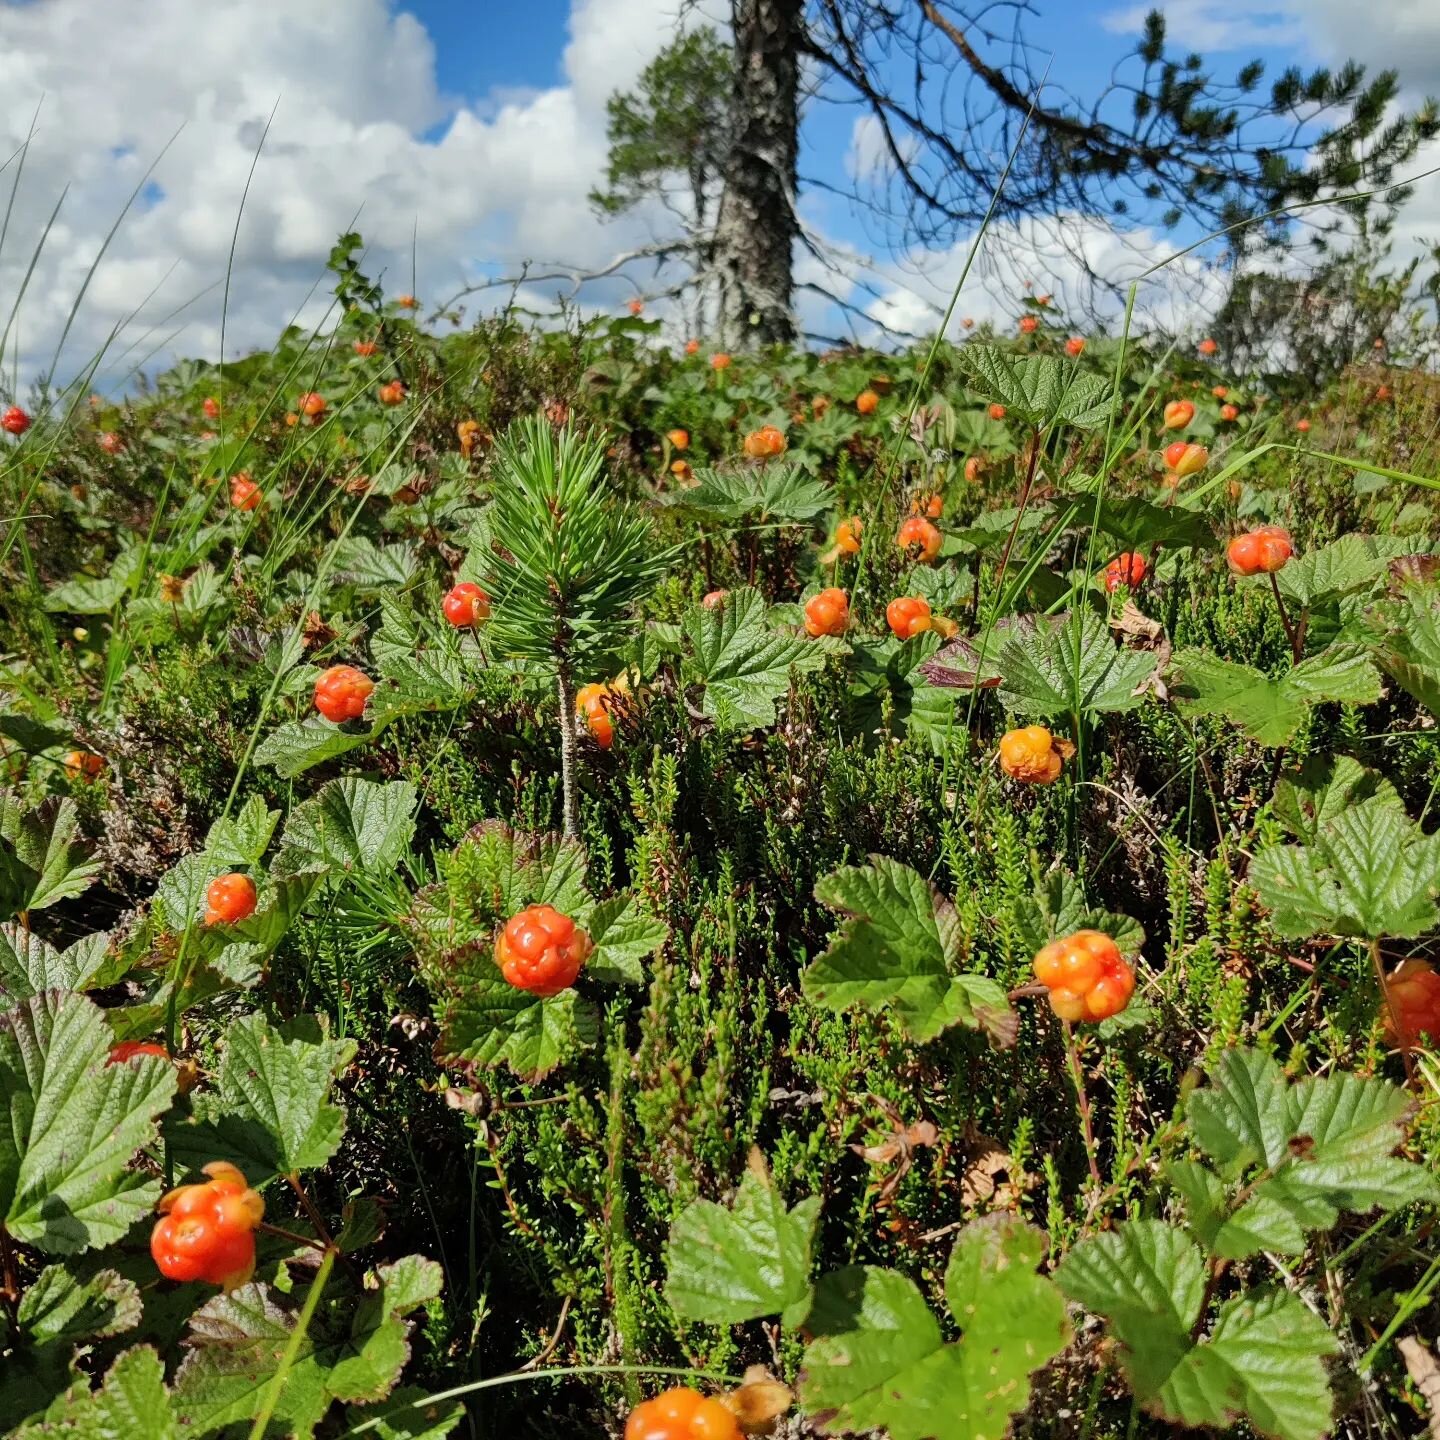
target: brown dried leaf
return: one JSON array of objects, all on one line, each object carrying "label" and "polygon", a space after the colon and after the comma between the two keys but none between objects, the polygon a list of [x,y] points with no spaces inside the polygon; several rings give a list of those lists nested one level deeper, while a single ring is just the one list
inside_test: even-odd
[{"label": "brown dried leaf", "polygon": [[1440,1365],[1427,1347],[1414,1336],[1400,1338],[1397,1345],[1411,1379],[1427,1402],[1430,1410],[1429,1429],[1432,1440],[1440,1440]]},{"label": "brown dried leaf", "polygon": [[794,1401],[793,1392],[781,1382],[773,1378],[763,1366],[755,1365],[746,1369],[742,1385],[734,1391],[720,1397],[721,1401],[734,1416],[741,1429],[748,1435],[767,1435],[772,1432],[776,1421],[790,1409]]}]

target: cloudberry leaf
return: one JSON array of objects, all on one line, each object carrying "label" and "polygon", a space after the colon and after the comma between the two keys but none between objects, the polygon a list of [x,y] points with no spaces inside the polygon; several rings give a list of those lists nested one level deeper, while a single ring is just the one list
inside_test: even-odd
[{"label": "cloudberry leaf", "polygon": [[81,990],[113,983],[121,975],[123,963],[110,955],[110,936],[104,932],[83,937],[62,951],[30,930],[13,923],[0,926],[0,1004],[11,1005],[48,989]]},{"label": "cloudberry leaf", "polygon": [[677,493],[671,503],[705,517],[726,521],[753,521],[758,524],[770,520],[794,523],[808,522],[832,507],[834,499],[830,484],[810,476],[798,465],[768,464],[759,467],[721,471],[706,469],[697,471],[697,486]]},{"label": "cloudberry leaf", "polygon": [[135,1327],[140,1322],[142,1311],[139,1291],[134,1282],[111,1270],[101,1270],[83,1279],[72,1274],[62,1265],[52,1265],[45,1267],[24,1292],[16,1316],[20,1331],[33,1344],[87,1343],[98,1338],[108,1338]]},{"label": "cloudberry leaf", "polygon": [[1156,653],[1118,647],[1103,619],[1086,609],[1074,615],[1051,618],[1040,616],[1024,617],[1008,630],[994,660],[1001,677],[1000,698],[1007,708],[1023,716],[1043,717],[1129,710],[1140,704],[1145,683],[1156,670]]},{"label": "cloudberry leaf", "polygon": [[884,1429],[892,1440],[999,1440],[1029,1399],[1029,1376],[1064,1348],[1070,1336],[1063,1299],[1052,1282],[1034,1273],[1045,1249],[1041,1234],[1013,1216],[995,1215],[966,1226],[956,1244],[945,1277],[946,1302],[962,1332],[960,1341],[947,1344],[919,1289],[906,1276],[865,1266],[835,1272],[820,1281],[806,1327],[818,1337],[806,1349],[798,1387],[803,1405],[824,1434]]},{"label": "cloudberry leaf", "polygon": [[464,1417],[463,1401],[437,1401],[430,1399],[428,1392],[415,1387],[400,1387],[383,1404],[362,1410],[350,1410],[346,1416],[346,1430],[363,1423],[372,1425],[377,1440],[440,1440],[451,1434]]},{"label": "cloudberry leaf", "polygon": [[803,1321],[810,1302],[812,1245],[822,1200],[809,1196],[788,1211],[763,1162],[754,1157],[729,1208],[701,1199],[688,1206],[672,1225],[667,1251],[667,1299],[680,1319],[726,1325],[778,1314],[791,1329]]},{"label": "cloudberry leaf", "polygon": [[1288,744],[1313,705],[1328,701],[1365,704],[1380,698],[1380,679],[1366,653],[1356,645],[1334,645],[1274,679],[1251,666],[1224,660],[1194,648],[1175,652],[1170,665],[1178,678],[1173,688],[1182,709],[1195,714],[1222,714],[1262,746],[1282,746]]},{"label": "cloudberry leaf", "polygon": [[1296,938],[1320,934],[1376,939],[1384,936],[1415,937],[1434,927],[1440,917],[1434,898],[1440,891],[1440,835],[1424,835],[1399,807],[1381,797],[1350,806],[1319,826],[1313,842],[1306,845],[1271,846],[1254,856],[1248,875],[1279,934]]},{"label": "cloudberry leaf", "polygon": [[964,949],[961,921],[953,905],[914,870],[888,857],[875,855],[865,867],[844,867],[819,880],[814,891],[819,902],[849,917],[829,948],[802,973],[802,990],[809,1000],[832,1010],[892,1008],[909,1038],[924,1043],[956,1023],[987,1030],[999,1044],[1013,1043],[1016,1021],[1003,989],[988,977],[954,973]]},{"label": "cloudberry leaf", "polygon": [[334,1083],[355,1056],[355,1041],[330,1037],[313,1019],[296,1020],[275,1028],[260,1014],[248,1014],[229,1026],[218,1076],[218,1094],[195,1101],[196,1120],[171,1127],[167,1133],[174,1153],[197,1169],[218,1154],[236,1162],[254,1186],[275,1175],[287,1175],[324,1165],[337,1149],[345,1129],[346,1111],[330,1099]]},{"label": "cloudberry leaf", "polygon": [[924,631],[903,642],[890,637],[855,647],[855,663],[850,691],[852,698],[852,720],[866,736],[877,735],[883,717],[889,713],[891,733],[898,737],[910,736],[921,739],[935,754],[941,754],[957,728],[955,692],[932,683],[924,670],[944,642],[934,631]]},{"label": "cloudberry leaf", "polygon": [[757,590],[744,586],[731,592],[716,610],[695,607],[685,615],[681,629],[690,649],[683,672],[687,681],[705,686],[701,707],[722,732],[743,732],[776,722],[775,702],[789,691],[792,674],[821,668],[834,647],[794,633],[777,630],[769,624],[764,600]]},{"label": "cloudberry leaf", "polygon": [[279,868],[295,870],[319,865],[333,872],[387,874],[395,869],[414,833],[419,794],[409,781],[398,780],[383,784],[349,776],[328,782],[316,795],[292,809],[281,837]]},{"label": "cloudberry leaf", "polygon": [[1329,1430],[1332,1404],[1322,1360],[1339,1346],[1326,1324],[1285,1290],[1251,1289],[1225,1301],[1209,1334],[1196,1342],[1191,1338],[1204,1302],[1206,1265],[1200,1250],[1180,1230],[1156,1220],[1134,1220],[1076,1245],[1056,1272],[1057,1281],[1069,1297],[1107,1320],[1120,1347],[1120,1363],[1143,1408],[1171,1422],[1194,1427],[1225,1428],[1246,1417],[1259,1433],[1280,1440],[1317,1440]]},{"label": "cloudberry leaf", "polygon": [[[410,1353],[407,1313],[440,1294],[441,1267],[416,1255],[379,1270],[380,1288],[357,1296],[327,1290],[299,1346],[279,1399],[274,1422],[287,1435],[309,1437],[335,1401],[369,1405],[389,1396]],[[175,1376],[173,1389],[183,1436],[199,1436],[248,1422],[256,1413],[294,1330],[296,1307],[285,1306],[268,1286],[252,1283],[213,1298],[193,1315],[186,1343],[188,1354]]]},{"label": "cloudberry leaf", "polygon": [[639,984],[644,978],[642,962],[659,950],[669,936],[669,928],[663,921],[642,912],[633,897],[621,895],[600,902],[582,916],[583,924],[596,947],[586,962],[584,973],[592,978],[613,983]]},{"label": "cloudberry leaf", "polygon": [[572,988],[547,999],[519,989],[506,982],[495,964],[488,944],[479,948],[450,976],[450,988],[441,1002],[442,1036],[439,1049],[443,1055],[488,1068],[504,1063],[520,1078],[530,1081],[545,1077],[571,1056],[593,1045],[599,1032],[595,1008]]},{"label": "cloudberry leaf", "polygon": [[77,1381],[40,1416],[11,1433],[11,1440],[43,1440],[62,1435],[68,1440],[108,1440],[144,1436],[146,1440],[176,1440],[180,1433],[164,1382],[164,1367],[156,1351],[147,1345],[127,1350],[116,1359],[97,1390],[91,1391],[88,1380]]},{"label": "cloudberry leaf", "polygon": [[1017,358],[1009,351],[989,345],[966,344],[955,351],[955,357],[971,388],[987,400],[1005,405],[1008,418],[1038,427],[1060,424],[1079,429],[1098,429],[1107,424],[1112,408],[1112,388],[1106,381],[1056,357],[1036,356]]},{"label": "cloudberry leaf", "polygon": [[1078,879],[1067,868],[1056,865],[1039,880],[1032,895],[1022,897],[1014,904],[1012,912],[1021,932],[1021,940],[1034,953],[1056,939],[1083,929],[1100,930],[1112,937],[1123,954],[1130,959],[1138,955],[1145,941],[1144,929],[1130,917],[1089,906]]},{"label": "cloudberry leaf", "polygon": [[0,1017],[0,1216],[0,1221],[17,1240],[54,1254],[67,1254],[118,1241],[159,1196],[159,1184],[127,1168],[136,1151],[155,1140],[155,1120],[170,1104],[176,1088],[175,1068],[159,1057],[142,1057],[124,1065],[107,1065],[112,1037],[99,1008],[83,996],[46,990]]},{"label": "cloudberry leaf", "polygon": [[26,910],[38,910],[83,893],[94,881],[101,869],[98,862],[86,860],[80,846],[75,843],[79,830],[79,810],[71,797],[49,797],[33,809],[26,809],[13,795],[0,795],[0,836],[17,862],[35,877],[16,908]]},{"label": "cloudberry leaf", "polygon": [[1414,549],[1414,542],[1401,537],[1350,533],[1323,547],[1294,555],[1276,575],[1279,589],[1287,601],[1300,608],[1310,608],[1325,600],[1369,589],[1387,574],[1389,561]]},{"label": "cloudberry leaf", "polygon": [[337,584],[352,586],[358,591],[376,593],[384,597],[393,592],[405,590],[420,572],[419,558],[413,548],[404,544],[377,545],[367,537],[350,535],[337,542],[334,552],[332,578]]},{"label": "cloudberry leaf", "polygon": [[306,770],[367,743],[384,729],[383,725],[350,722],[342,728],[315,715],[302,720],[283,723],[268,734],[255,749],[254,764],[272,766],[282,778],[292,778]]},{"label": "cloudberry leaf", "polygon": [[281,812],[269,810],[260,795],[252,795],[234,816],[223,816],[212,825],[205,843],[205,851],[221,868],[257,867],[267,848]]},{"label": "cloudberry leaf", "polygon": [[1080,492],[1058,497],[1057,502],[1077,505],[1080,519],[1094,523],[1096,529],[1114,539],[1116,549],[1126,551],[1141,549],[1149,559],[1160,546],[1169,551],[1185,548],[1214,549],[1217,543],[1212,525],[1202,514],[1177,506],[1159,506],[1136,496],[1118,496],[1103,492],[1097,501],[1095,494]]},{"label": "cloudberry leaf", "polygon": [[416,611],[401,603],[393,593],[382,592],[380,599],[382,622],[370,645],[378,671],[409,702],[423,708],[447,709],[463,703],[467,692],[466,666],[460,650],[460,639],[451,627],[423,626]]},{"label": "cloudberry leaf", "polygon": [[1403,804],[1391,783],[1351,758],[1343,756],[1310,756],[1299,773],[1282,777],[1276,786],[1271,808],[1275,816],[1299,841],[1312,842],[1349,807],[1365,802],[1377,801],[1403,813]]}]

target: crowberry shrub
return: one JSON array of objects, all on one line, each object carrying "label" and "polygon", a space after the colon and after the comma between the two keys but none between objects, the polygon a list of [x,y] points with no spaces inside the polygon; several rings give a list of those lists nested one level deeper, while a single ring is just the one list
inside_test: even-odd
[{"label": "crowberry shrub", "polygon": [[886,620],[889,627],[897,638],[904,641],[932,627],[932,616],[930,604],[922,597],[901,596],[890,601],[886,609]]},{"label": "crowberry shrub", "polygon": [[257,901],[256,885],[249,876],[235,872],[219,876],[211,882],[206,893],[205,924],[234,923],[249,917],[255,912]]},{"label": "crowberry shrub", "polygon": [[161,1216],[151,1235],[151,1252],[158,1269],[166,1278],[179,1281],[200,1281],[230,1290],[248,1282],[255,1267],[255,1231],[263,1219],[264,1199],[247,1184],[244,1174],[228,1162],[214,1162],[204,1167],[207,1182],[178,1187],[162,1197],[157,1208]]},{"label": "crowberry shrub", "polygon": [[901,523],[895,542],[910,560],[924,563],[933,562],[939,554],[942,542],[941,531],[927,519],[919,515],[909,517]]},{"label": "crowberry shrub", "polygon": [[590,936],[570,918],[548,905],[537,904],[526,907],[507,922],[496,942],[495,958],[506,981],[514,987],[542,997],[553,997],[572,986],[594,947]]},{"label": "crowberry shrub", "polygon": [[1237,575],[1246,576],[1263,573],[1273,573],[1283,568],[1293,554],[1293,545],[1288,531],[1277,525],[1266,525],[1236,537],[1230,541],[1227,551],[1228,566]]},{"label": "crowberry shrub", "polygon": [[743,1434],[735,1417],[718,1399],[703,1397],[690,1387],[676,1387],[638,1406],[628,1418],[623,1440],[743,1440]]},{"label": "crowberry shrub", "polygon": [[1048,944],[1034,958],[1034,973],[1037,980],[1048,989],[1051,1007],[1057,1015],[1068,1021],[1099,1021],[1120,1013],[1129,1003],[1135,984],[1134,974],[1112,937],[1100,931],[1082,930]]},{"label": "crowberry shrub", "polygon": [[1002,770],[1013,779],[1032,784],[1051,784],[1061,775],[1064,760],[1071,749],[1069,742],[1057,742],[1048,729],[1037,724],[1008,731],[1002,738],[999,747],[999,757]]},{"label": "crowberry shrub", "polygon": [[442,610],[448,623],[457,628],[470,628],[484,624],[490,614],[490,597],[480,586],[471,582],[460,582],[448,591],[442,603]]},{"label": "crowberry shrub", "polygon": [[843,635],[848,627],[849,619],[848,597],[845,591],[836,586],[824,590],[810,599],[805,606],[805,630],[813,637]]},{"label": "crowberry shrub", "polygon": [[314,706],[323,717],[335,723],[361,718],[368,698],[375,688],[373,680],[354,666],[336,665],[323,672],[316,682],[314,692]]}]

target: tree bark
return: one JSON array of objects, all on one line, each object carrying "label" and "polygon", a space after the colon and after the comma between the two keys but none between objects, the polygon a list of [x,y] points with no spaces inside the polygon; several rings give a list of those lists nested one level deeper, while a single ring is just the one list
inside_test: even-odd
[{"label": "tree bark", "polygon": [[798,229],[795,212],[799,116],[799,46],[804,24],[804,0],[731,0],[735,56],[735,124],[724,170],[724,186],[716,225],[716,256],[722,292],[721,341],[728,346],[793,342],[797,333],[791,305],[793,282],[793,248]]}]

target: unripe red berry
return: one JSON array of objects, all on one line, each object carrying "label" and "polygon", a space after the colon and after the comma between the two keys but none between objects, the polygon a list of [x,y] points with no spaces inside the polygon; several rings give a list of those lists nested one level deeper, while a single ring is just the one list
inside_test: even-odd
[{"label": "unripe red berry", "polygon": [[480,586],[471,582],[461,582],[452,587],[442,602],[443,613],[448,623],[457,628],[475,627],[483,624],[490,616],[490,598]]}]

